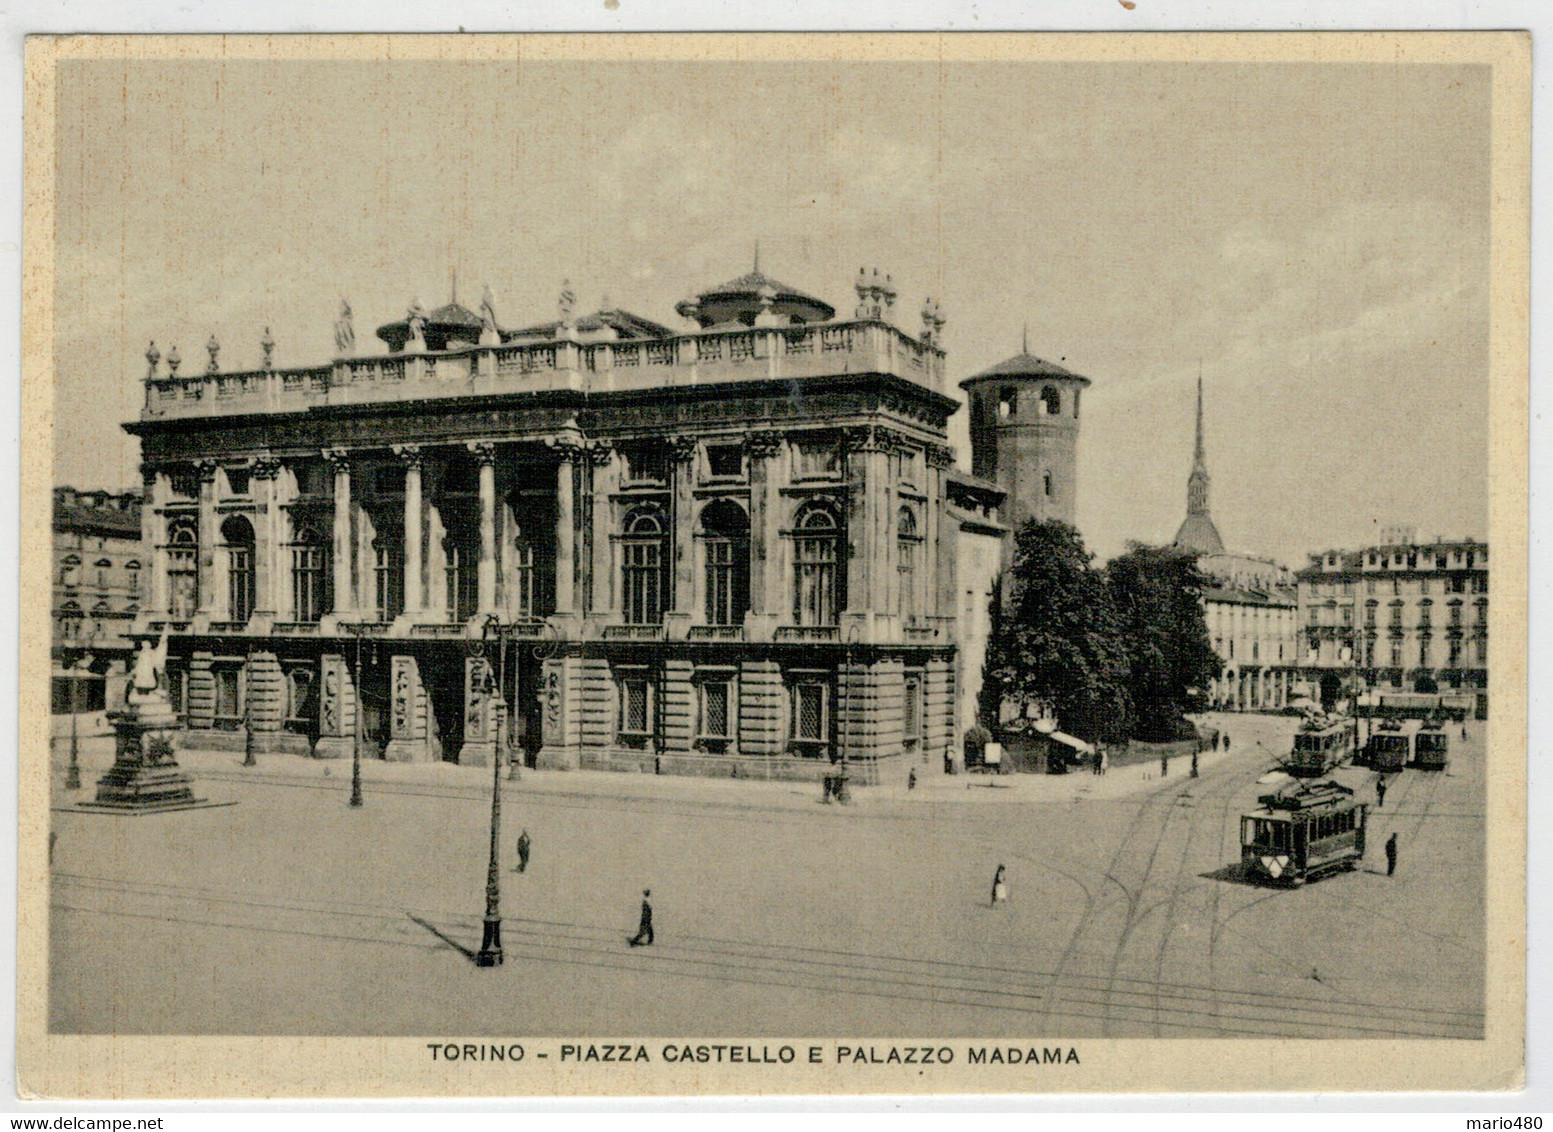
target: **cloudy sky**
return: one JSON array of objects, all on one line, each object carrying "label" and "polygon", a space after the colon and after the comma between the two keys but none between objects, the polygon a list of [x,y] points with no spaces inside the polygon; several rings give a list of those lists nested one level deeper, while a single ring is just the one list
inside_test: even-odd
[{"label": "cloudy sky", "polygon": [[[675,301],[748,270],[757,239],[767,273],[849,310],[858,266],[890,271],[902,294],[901,326],[915,333],[924,296],[941,301],[952,382],[1016,353],[1026,325],[1031,349],[1090,377],[1080,454],[1079,524],[1092,549],[1108,557],[1131,539],[1168,541],[1183,515],[1198,368],[1208,388],[1207,437],[1214,515],[1230,547],[1299,564],[1307,551],[1360,543],[1391,523],[1416,524],[1421,535],[1486,535],[1488,374],[1489,76],[1486,68],[1353,64],[176,62],[65,63],[58,96],[56,482],[116,488],[138,483],[136,444],[117,427],[138,414],[149,338],[200,368],[212,332],[229,368],[257,365],[262,328],[272,327],[281,366],[327,360],[339,296],[351,298],[361,340],[417,297],[429,306],[446,301],[452,269],[467,304],[489,283],[507,326],[550,318],[564,276],[587,310],[608,302],[678,328]],[[962,419],[951,430],[969,464]]]}]

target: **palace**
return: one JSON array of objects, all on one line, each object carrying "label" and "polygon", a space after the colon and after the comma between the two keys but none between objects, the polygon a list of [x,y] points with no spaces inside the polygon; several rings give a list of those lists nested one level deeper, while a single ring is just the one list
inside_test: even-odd
[{"label": "palace", "polygon": [[[998,540],[1000,486],[953,469],[939,307],[928,302],[915,337],[893,325],[895,292],[887,276],[860,274],[853,317],[756,270],[677,305],[695,328],[681,333],[619,309],[577,317],[567,288],[555,320],[514,330],[498,326],[489,292],[476,313],[454,302],[379,327],[387,353],[358,355],[349,305],[336,323],[336,358],[314,367],[274,368],[268,329],[258,369],[222,371],[214,338],[203,372],[181,372],[177,352],[148,348],[144,412],[126,428],[142,440],[150,588],[135,630],[168,643],[168,681],[191,747],[239,747],[249,727],[258,750],[405,760],[488,764],[508,743],[527,766],[808,779],[844,758],[860,782],[952,761],[966,683],[957,599],[984,633],[983,578],[959,579],[961,533]],[[983,573],[996,552],[970,555]]]}]

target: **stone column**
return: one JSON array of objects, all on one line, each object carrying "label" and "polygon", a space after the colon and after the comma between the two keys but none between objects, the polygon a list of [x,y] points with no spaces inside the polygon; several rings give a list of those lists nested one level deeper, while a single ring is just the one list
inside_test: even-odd
[{"label": "stone column", "polygon": [[612,536],[614,532],[611,497],[618,485],[618,469],[613,448],[607,441],[595,441],[587,449],[592,475],[592,514],[590,579],[591,611],[596,614],[606,614],[612,607]]},{"label": "stone column", "polygon": [[694,498],[695,462],[699,446],[695,437],[677,436],[672,440],[673,476],[673,491],[672,608],[676,621],[687,625],[695,608],[694,532]]},{"label": "stone column", "polygon": [[276,590],[279,586],[278,559],[279,525],[276,498],[276,483],[281,467],[280,460],[270,456],[264,456],[256,460],[252,470],[256,525],[256,543],[253,567],[255,574],[255,601],[254,618],[268,622],[273,620],[278,606]]},{"label": "stone column", "polygon": [[274,479],[272,494],[274,543],[272,556],[273,598],[274,620],[279,621],[291,621],[295,615],[291,570],[292,562],[290,548],[294,538],[293,518],[289,506],[296,498],[295,479],[282,462],[277,461],[277,473]]},{"label": "stone column", "polygon": [[781,434],[774,432],[758,432],[749,436],[746,441],[750,486],[750,562],[749,601],[751,614],[773,626],[780,616],[783,594],[780,573],[780,535],[782,512],[780,490],[782,478],[778,462],[785,443]]},{"label": "stone column", "polygon": [[583,454],[580,446],[569,442],[559,442],[554,446],[558,455],[556,490],[556,553],[555,576],[555,610],[558,615],[573,615],[576,611],[575,585],[576,569],[576,528],[574,478],[574,469],[581,460]]},{"label": "stone column", "polygon": [[422,491],[422,455],[419,445],[398,446],[394,450],[405,465],[404,512],[404,612],[408,615],[417,615],[423,612],[425,604],[422,558],[423,516]]},{"label": "stone column", "polygon": [[217,592],[215,563],[216,543],[218,535],[215,504],[215,484],[218,468],[216,460],[206,459],[196,462],[199,478],[198,540],[198,612],[205,617],[221,619],[215,615],[224,605],[224,595]]},{"label": "stone column", "polygon": [[356,611],[351,530],[351,473],[349,455],[344,450],[333,449],[323,452],[334,473],[334,496],[332,574],[334,612],[338,615],[350,615]]},{"label": "stone column", "polygon": [[148,574],[149,586],[145,599],[145,608],[154,616],[163,617],[167,614],[169,602],[167,573],[166,528],[164,509],[167,499],[167,476],[153,465],[142,464],[142,474],[144,493],[141,515],[143,548],[151,557]]},{"label": "stone column", "polygon": [[[928,445],[925,452],[927,495],[926,511],[930,541],[923,565],[929,574],[920,587],[924,598],[923,608],[928,615],[953,616],[957,614],[958,581],[956,577],[954,525],[945,513],[947,470],[954,465],[954,453],[950,447],[935,444]],[[962,641],[970,630],[970,625],[962,625],[959,630]]]},{"label": "stone column", "polygon": [[846,570],[847,583],[846,606],[848,612],[877,613],[885,611],[884,601],[888,591],[882,583],[881,573],[887,565],[885,548],[879,544],[882,525],[880,487],[885,477],[886,454],[879,431],[869,427],[855,430],[848,437],[848,468],[851,491],[847,537],[850,552],[845,562],[837,565]]},{"label": "stone column", "polygon": [[495,445],[489,442],[473,442],[468,445],[478,463],[480,517],[479,522],[480,546],[477,576],[477,610],[483,614],[494,612],[496,571],[495,546]]}]

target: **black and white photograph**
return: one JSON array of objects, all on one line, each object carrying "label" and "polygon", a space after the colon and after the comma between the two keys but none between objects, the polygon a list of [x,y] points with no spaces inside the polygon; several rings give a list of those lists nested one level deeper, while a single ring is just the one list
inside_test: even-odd
[{"label": "black and white photograph", "polygon": [[39,1094],[118,1097],[1515,1088],[1523,1069],[1525,937],[1489,929],[1525,917],[1526,497],[1529,39],[1510,32],[1443,36],[612,36],[44,38],[29,43],[22,612],[19,1077]]}]

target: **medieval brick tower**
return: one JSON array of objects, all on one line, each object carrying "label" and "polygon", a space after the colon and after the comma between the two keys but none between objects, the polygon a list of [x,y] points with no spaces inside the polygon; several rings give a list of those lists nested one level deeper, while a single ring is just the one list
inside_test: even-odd
[{"label": "medieval brick tower", "polygon": [[969,399],[970,431],[974,475],[995,482],[1009,493],[1001,515],[1015,531],[1028,519],[1056,519],[1073,526],[1076,512],[1076,461],[1081,395],[1091,380],[1028,353],[1027,343],[1021,353],[959,383]]}]

